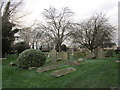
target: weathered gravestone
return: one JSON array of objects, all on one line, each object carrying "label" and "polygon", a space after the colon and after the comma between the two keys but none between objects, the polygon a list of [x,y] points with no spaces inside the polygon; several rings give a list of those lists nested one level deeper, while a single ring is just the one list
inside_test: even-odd
[{"label": "weathered gravestone", "polygon": [[101,49],[101,50],[98,51],[97,59],[98,58],[105,58],[106,52]]},{"label": "weathered gravestone", "polygon": [[62,52],[62,58],[63,60],[67,60],[68,59],[68,55],[67,52]]},{"label": "weathered gravestone", "polygon": [[57,59],[61,59],[62,61],[62,52],[57,52]]},{"label": "weathered gravestone", "polygon": [[93,56],[90,50],[87,50],[86,53],[86,58],[90,59],[90,58],[94,57]]},{"label": "weathered gravestone", "polygon": [[64,69],[53,71],[51,74],[51,76],[57,77],[61,77],[62,76],[73,72],[77,70],[76,69],[72,67],[69,67]]},{"label": "weathered gravestone", "polygon": [[68,58],[67,52],[57,52],[57,60],[61,60],[59,59],[63,60],[67,60]]},{"label": "weathered gravestone", "polygon": [[50,52],[51,62],[56,63],[57,62],[56,58],[57,60],[57,53],[55,49],[55,48]]},{"label": "weathered gravestone", "polygon": [[36,72],[42,73],[40,72],[50,71],[51,70],[59,67],[59,65],[52,65],[50,66],[42,67],[38,68]]}]

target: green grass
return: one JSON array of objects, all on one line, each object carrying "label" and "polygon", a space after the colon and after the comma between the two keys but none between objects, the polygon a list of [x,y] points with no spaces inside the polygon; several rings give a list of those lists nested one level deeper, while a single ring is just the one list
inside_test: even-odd
[{"label": "green grass", "polygon": [[[118,85],[118,63],[114,62],[117,60],[117,56],[110,58],[104,59],[98,59],[94,60],[94,59],[85,60],[85,62],[78,66],[73,66],[78,70],[70,74],[57,78],[50,76],[50,73],[55,70],[67,67],[69,66],[64,66],[61,64],[62,62],[57,63],[62,65],[61,66],[61,67],[54,70],[52,70],[47,72],[39,73],[36,72],[37,69],[28,70],[24,69],[21,69],[17,67],[13,67],[8,64],[12,61],[16,61],[16,55],[12,55],[8,56],[8,59],[4,60],[3,59],[2,66],[2,71],[3,69],[2,76],[2,87],[5,88],[102,88],[117,87]],[[44,66],[50,65],[49,63],[45,63],[47,64]]]}]

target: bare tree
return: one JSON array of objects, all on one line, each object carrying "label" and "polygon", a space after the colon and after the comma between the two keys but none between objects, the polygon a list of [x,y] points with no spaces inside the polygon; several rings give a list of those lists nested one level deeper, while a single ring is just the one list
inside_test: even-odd
[{"label": "bare tree", "polygon": [[39,27],[38,26],[34,26],[35,24],[35,23],[29,27],[24,28],[20,30],[18,34],[19,34],[19,39],[22,40],[23,40],[27,43],[33,48],[37,47],[35,48],[38,49],[39,48],[39,44],[43,42],[44,39],[45,41],[45,37],[43,37],[44,35],[43,36],[43,31],[39,30]]},{"label": "bare tree", "polygon": [[100,14],[96,14],[96,15],[91,17],[90,19],[85,21],[81,23],[76,23],[78,24],[74,25],[74,32],[71,33],[73,34],[71,34],[74,39],[74,41],[80,44],[93,52],[93,50],[99,47],[103,47],[102,46],[107,43],[112,42],[112,41],[114,37],[114,35],[115,27],[111,25],[108,21],[108,19],[104,16],[106,15]]},{"label": "bare tree", "polygon": [[61,45],[64,41],[65,39],[66,41],[67,36],[68,36],[71,29],[70,30],[71,22],[71,17],[73,14],[73,12],[68,8],[67,7],[63,8],[61,12],[56,10],[56,8],[52,7],[48,8],[50,9],[45,9],[43,13],[43,17],[44,16],[46,20],[46,24],[40,26],[42,31],[43,29],[45,34],[45,35],[51,39],[51,41],[52,39],[54,43],[59,46],[59,51],[61,51]]}]

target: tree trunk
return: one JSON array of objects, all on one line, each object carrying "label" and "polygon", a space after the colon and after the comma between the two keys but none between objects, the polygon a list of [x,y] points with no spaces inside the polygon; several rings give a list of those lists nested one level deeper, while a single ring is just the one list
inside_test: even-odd
[{"label": "tree trunk", "polygon": [[60,53],[61,51],[61,43],[58,44],[59,50]]}]

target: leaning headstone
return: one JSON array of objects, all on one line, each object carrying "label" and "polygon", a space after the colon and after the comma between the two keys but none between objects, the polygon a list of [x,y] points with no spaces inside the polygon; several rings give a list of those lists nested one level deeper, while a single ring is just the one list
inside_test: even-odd
[{"label": "leaning headstone", "polygon": [[57,54],[55,53],[57,53],[55,49],[54,49],[50,52],[51,62],[56,63],[57,61],[56,62],[57,56]]},{"label": "leaning headstone", "polygon": [[43,72],[52,70],[59,67],[59,65],[54,65],[50,66],[42,67],[38,68],[36,72],[42,73]]},{"label": "leaning headstone", "polygon": [[51,76],[58,77],[65,76],[63,75],[69,74],[75,71],[76,71],[76,69],[72,67],[69,67],[64,69],[53,71],[51,74]]}]

